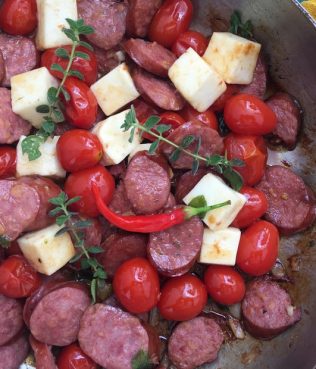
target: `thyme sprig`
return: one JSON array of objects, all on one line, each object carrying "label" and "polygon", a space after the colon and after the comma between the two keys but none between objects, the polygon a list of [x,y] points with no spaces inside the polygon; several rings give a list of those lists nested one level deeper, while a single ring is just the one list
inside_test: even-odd
[{"label": "thyme sprig", "polygon": [[99,284],[101,285],[105,280],[107,276],[103,267],[94,257],[94,255],[103,252],[103,249],[95,246],[87,246],[85,243],[83,230],[91,226],[92,222],[88,220],[78,220],[78,213],[70,211],[68,207],[72,204],[80,200],[80,197],[76,197],[69,199],[65,192],[61,192],[58,196],[50,199],[49,202],[57,207],[50,211],[49,215],[56,218],[56,224],[62,228],[55,234],[57,236],[67,232],[71,234],[74,241],[74,245],[78,250],[78,252],[70,262],[74,263],[80,260],[81,268],[85,270],[90,269],[92,276],[90,287],[91,294],[94,304],[96,301],[97,290]]},{"label": "thyme sprig", "polygon": [[248,39],[252,39],[253,37],[253,25],[251,21],[252,20],[247,20],[244,24],[242,21],[241,15],[239,11],[234,11],[230,19],[230,25],[229,32],[233,33],[240,36]]}]

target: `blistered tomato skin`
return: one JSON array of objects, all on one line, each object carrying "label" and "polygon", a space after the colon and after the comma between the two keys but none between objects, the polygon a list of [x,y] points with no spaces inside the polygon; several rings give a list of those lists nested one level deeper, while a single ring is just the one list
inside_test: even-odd
[{"label": "blistered tomato skin", "polygon": [[57,360],[57,365],[58,369],[96,369],[98,368],[97,364],[93,362],[91,358],[86,355],[76,343],[70,345],[63,348],[60,353]]},{"label": "blistered tomato skin", "polygon": [[202,56],[205,52],[206,49],[208,45],[208,41],[206,37],[199,32],[190,30],[181,34],[173,45],[172,48],[173,53],[178,57],[179,57],[189,48],[191,48],[198,53],[198,55]]},{"label": "blistered tomato skin", "polygon": [[10,146],[3,146],[1,147],[0,148],[0,179],[7,178],[13,176],[15,176],[16,170],[16,149]]},{"label": "blistered tomato skin", "polygon": [[206,111],[201,113],[196,110],[191,106],[188,103],[180,113],[187,123],[188,121],[205,124],[206,125],[215,130],[218,131],[218,121],[216,116],[214,112],[210,109],[206,110]]},{"label": "blistered tomato skin", "polygon": [[210,109],[214,111],[215,112],[223,111],[225,107],[226,103],[230,98],[238,93],[240,89],[240,86],[231,84],[232,85],[226,84],[227,88],[225,92],[213,103]]}]

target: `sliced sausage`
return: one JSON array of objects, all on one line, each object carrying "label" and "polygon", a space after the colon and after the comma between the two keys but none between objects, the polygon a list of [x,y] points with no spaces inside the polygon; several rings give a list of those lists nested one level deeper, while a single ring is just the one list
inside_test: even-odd
[{"label": "sliced sausage", "polygon": [[249,94],[258,96],[259,98],[263,99],[266,91],[267,85],[267,65],[264,60],[262,56],[259,56],[255,70],[252,82],[248,85],[241,87],[240,92],[241,93]]},{"label": "sliced sausage", "polygon": [[169,50],[155,42],[150,42],[140,39],[130,39],[123,44],[125,50],[132,60],[139,66],[143,68],[147,71],[156,75],[163,77],[168,77],[168,71],[171,66],[176,60],[176,56]]},{"label": "sliced sausage", "polygon": [[2,86],[10,87],[11,83],[10,82],[11,77],[31,70],[37,67],[38,61],[38,55],[34,41],[29,38],[21,36],[12,36],[2,33],[0,35],[0,49],[3,55],[4,60],[5,64],[5,76],[2,82]]},{"label": "sliced sausage", "polygon": [[180,176],[178,180],[177,179],[175,195],[177,203],[182,203],[184,198],[195,186],[195,185],[210,171],[204,168],[202,168],[198,170],[196,174],[195,174],[191,171],[189,171]]},{"label": "sliced sausage", "polygon": [[283,144],[289,149],[294,149],[296,144],[299,130],[301,123],[301,109],[297,101],[293,97],[286,93],[279,92],[269,98],[266,102],[274,112],[277,117],[277,125],[275,129],[272,133],[272,138],[271,140],[273,144]]},{"label": "sliced sausage", "polygon": [[26,358],[28,354],[29,350],[29,345],[26,336],[23,334],[16,339],[11,341],[7,344],[0,347],[0,369],[18,369],[23,362]]},{"label": "sliced sausage", "polygon": [[115,165],[110,166],[107,168],[111,174],[115,179],[121,179],[124,177],[127,167],[126,169],[126,164],[124,161],[120,163]]},{"label": "sliced sausage", "polygon": [[202,244],[203,236],[203,225],[201,221],[197,216],[181,224],[172,227],[164,231],[152,233],[150,234],[148,247],[147,251],[148,257],[157,270],[163,275],[171,277],[182,275],[189,271],[198,258]]},{"label": "sliced sausage", "polygon": [[98,73],[102,75],[104,75],[108,73],[120,64],[122,60],[119,49],[113,48],[115,49],[105,50],[98,47],[94,47],[94,52],[96,56],[97,60],[98,68]]},{"label": "sliced sausage", "polygon": [[163,157],[156,155],[150,155],[145,152],[139,152],[133,157],[128,166],[124,181],[127,197],[132,205],[132,207],[137,214],[151,214],[156,212],[163,208],[167,201],[170,191],[171,185],[169,175],[168,167]]},{"label": "sliced sausage", "polygon": [[141,99],[142,98],[140,98],[133,102],[133,103],[135,110],[137,119],[142,123],[146,121],[151,115],[159,115],[159,113],[157,109]]},{"label": "sliced sausage", "polygon": [[22,305],[18,300],[10,298],[0,294],[0,312],[1,310],[0,319],[0,346],[1,346],[7,343],[21,331],[24,325],[22,311],[23,313]]},{"label": "sliced sausage", "polygon": [[116,1],[118,0],[78,0],[77,2],[79,17],[83,19],[86,24],[94,27],[95,32],[86,36],[89,41],[101,48],[107,50],[112,48],[119,44],[123,37],[126,29],[126,19],[128,8],[128,4],[126,0]]},{"label": "sliced sausage", "polygon": [[40,206],[40,199],[36,190],[32,187],[24,183],[20,183],[14,180],[0,180],[0,235],[4,236],[11,240],[15,239],[34,222],[38,214]]},{"label": "sliced sausage", "polygon": [[204,317],[198,317],[191,320],[178,324],[171,336],[169,340],[168,347],[169,357],[173,364],[179,369],[193,369],[205,363],[209,363],[215,360],[223,342],[223,334],[221,329],[217,323],[212,319]]},{"label": "sliced sausage", "polygon": [[168,209],[172,208],[176,206],[176,200],[173,194],[171,193],[170,193],[167,200],[166,204],[164,206],[163,211],[167,209]]},{"label": "sliced sausage", "polygon": [[112,307],[108,305],[101,304],[97,304],[89,307],[85,312],[81,320],[79,335],[79,343],[82,350],[98,364],[103,367],[109,369],[132,369],[132,358],[141,350],[148,352],[149,346],[149,340],[148,335],[138,318],[116,307]]},{"label": "sliced sausage", "polygon": [[[102,240],[103,232],[102,226],[99,220],[97,219],[89,219],[92,223],[92,224],[84,229],[83,232],[85,244],[87,247],[94,246],[100,246]],[[82,219],[84,221],[88,219]]]},{"label": "sliced sausage", "polygon": [[304,182],[301,178],[289,169],[281,166],[271,166],[266,169],[263,179],[257,186],[258,189],[264,192],[268,200],[268,209],[264,218],[277,226],[282,234],[289,235],[303,230],[309,227],[315,221],[316,215],[316,203],[315,196],[310,188]]},{"label": "sliced sausage", "polygon": [[127,195],[124,183],[122,180],[118,185],[114,192],[112,199],[109,205],[109,208],[113,211],[119,214],[126,215],[130,215],[134,214],[131,203],[128,198]]},{"label": "sliced sausage", "polygon": [[163,0],[129,0],[129,9],[127,19],[127,31],[129,35],[144,38],[147,34],[151,21],[154,15],[159,8]]},{"label": "sliced sausage", "polygon": [[12,111],[11,100],[11,93],[8,89],[4,88],[0,88],[0,102],[1,100],[0,109],[0,144],[10,144],[15,142],[19,140],[22,135],[28,135],[31,129],[31,125],[26,121]]},{"label": "sliced sausage", "polygon": [[35,361],[36,365],[36,369],[58,369],[56,365],[54,356],[51,350],[53,348],[52,347],[35,339],[31,334],[29,340],[32,349],[34,353]]},{"label": "sliced sausage", "polygon": [[[168,136],[168,139],[177,144],[180,145],[185,137],[193,135],[196,138],[194,142],[186,148],[187,150],[193,152],[195,151],[198,143],[197,140],[199,138],[201,143],[199,151],[199,155],[205,157],[215,154],[222,154],[224,149],[223,139],[219,135],[217,131],[205,125],[191,122],[187,122],[176,129]],[[181,152],[177,160],[169,162],[173,168],[180,169],[191,169],[193,164],[193,158],[184,153]],[[161,147],[161,151],[169,158],[173,152],[174,148],[168,144],[164,143]],[[200,166],[202,167],[206,165],[205,162],[200,162]]]},{"label": "sliced sausage", "polygon": [[140,69],[135,69],[132,73],[133,80],[137,89],[142,96],[147,99],[153,103],[158,107],[165,110],[177,111],[182,109],[185,105],[185,101],[176,89],[170,82],[163,80],[159,79],[145,71]]},{"label": "sliced sausage", "polygon": [[2,82],[5,77],[5,64],[2,52],[0,49],[0,86]]},{"label": "sliced sausage", "polygon": [[244,299],[242,303],[242,313],[246,328],[249,333],[258,338],[270,339],[284,331],[301,319],[301,309],[293,306],[289,294],[274,281],[261,279],[253,281],[248,285]]}]

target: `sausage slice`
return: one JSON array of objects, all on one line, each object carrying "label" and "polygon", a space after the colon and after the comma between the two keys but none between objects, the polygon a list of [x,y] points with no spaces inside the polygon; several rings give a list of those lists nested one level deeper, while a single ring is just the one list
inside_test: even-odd
[{"label": "sausage slice", "polygon": [[5,345],[0,346],[0,369],[17,369],[23,362],[27,356],[29,351],[29,347],[27,337],[23,334],[18,337],[18,338],[11,341]]},{"label": "sausage slice", "polygon": [[6,344],[21,331],[24,325],[22,311],[22,304],[18,300],[10,298],[0,294],[0,313],[1,311],[0,318],[0,346]]}]

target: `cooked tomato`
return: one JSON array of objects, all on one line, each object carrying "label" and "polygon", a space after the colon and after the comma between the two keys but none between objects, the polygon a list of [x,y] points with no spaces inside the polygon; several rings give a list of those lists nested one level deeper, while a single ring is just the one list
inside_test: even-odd
[{"label": "cooked tomato", "polygon": [[236,217],[232,224],[235,227],[240,228],[244,228],[249,226],[257,220],[266,213],[268,206],[267,198],[263,192],[257,189],[250,187],[244,186],[240,191],[247,199],[247,201]]},{"label": "cooked tomato", "polygon": [[215,302],[225,305],[231,305],[240,302],[243,298],[246,290],[244,281],[241,275],[233,268],[229,266],[217,265],[210,265],[207,269],[204,275],[204,282],[206,286],[207,291],[210,296]]},{"label": "cooked tomato", "polygon": [[21,298],[30,296],[41,284],[41,279],[39,275],[36,271],[28,262],[23,256],[17,255],[13,255],[8,258],[1,263],[0,268],[0,293],[8,297],[15,298]]},{"label": "cooked tomato", "polygon": [[36,0],[4,0],[0,9],[0,28],[5,32],[12,35],[26,35],[32,32],[36,28],[37,24],[37,9]]},{"label": "cooked tomato", "polygon": [[[186,122],[185,121],[179,114],[169,111],[171,112],[165,112],[161,114],[160,115],[160,121],[158,125],[163,124],[172,126],[171,127],[168,131],[167,131],[163,133],[163,137],[166,137],[171,134],[174,130]],[[155,141],[156,139],[155,137],[150,134],[144,132],[143,137],[151,141]],[[160,134],[153,127],[152,131],[158,134]]]},{"label": "cooked tomato", "polygon": [[6,178],[11,176],[15,176],[16,170],[16,149],[12,147],[8,146],[4,146],[0,147],[0,178]]},{"label": "cooked tomato", "polygon": [[88,131],[79,129],[75,129],[66,132],[59,138],[57,145],[57,156],[63,168],[69,172],[74,172],[92,167],[98,164],[102,157],[103,153],[102,145],[97,136]]},{"label": "cooked tomato", "polygon": [[262,135],[267,134],[273,131],[277,123],[277,117],[270,107],[263,101],[256,96],[245,94],[239,94],[232,97],[226,102],[224,110],[224,118],[227,125],[234,133],[252,135]]},{"label": "cooked tomato", "polygon": [[114,276],[113,285],[114,292],[119,301],[129,312],[137,314],[147,312],[157,305],[160,293],[159,278],[157,272],[147,259],[143,258],[133,258],[123,263],[117,270]]},{"label": "cooked tomato", "polygon": [[57,360],[57,365],[58,369],[96,369],[98,368],[97,364],[93,362],[91,358],[85,354],[77,344],[74,343],[70,345],[63,348],[60,353]]},{"label": "cooked tomato", "polygon": [[263,138],[259,136],[241,135],[232,134],[232,133],[225,137],[224,143],[227,156],[229,160],[236,158],[244,160],[245,165],[242,167],[236,167],[235,169],[242,175],[245,185],[252,186],[259,182],[263,176],[265,169],[267,161],[267,150],[265,142]]},{"label": "cooked tomato", "polygon": [[185,32],[188,28],[190,24],[192,17],[193,10],[193,6],[190,0],[166,0],[155,15],[151,23],[148,36],[151,41],[155,41],[164,46],[169,48],[173,45],[181,33]]},{"label": "cooked tomato", "polygon": [[173,53],[178,57],[180,57],[188,48],[192,48],[194,50],[201,56],[204,54],[206,49],[208,45],[208,41],[206,37],[199,32],[190,30],[180,34],[175,43],[173,44],[172,49]]},{"label": "cooked tomato", "polygon": [[[83,81],[89,86],[94,83],[97,79],[98,68],[95,53],[82,46],[78,46],[75,51],[86,53],[90,59],[85,59],[77,55],[73,60],[71,68],[73,70],[79,71],[83,76]],[[50,48],[52,49],[45,50],[41,56],[41,66],[45,66],[49,70],[51,74],[57,78],[62,79],[64,74],[59,71],[51,70],[52,64],[58,64],[65,70],[67,67],[69,60],[56,55],[56,50],[59,48]],[[64,48],[70,56],[72,45],[62,46],[63,50]]]},{"label": "cooked tomato", "polygon": [[91,128],[95,122],[97,117],[97,112],[98,106],[96,98],[86,83],[76,78],[68,77],[64,83],[64,87],[70,96],[70,98],[67,102],[63,95],[62,97],[65,108],[65,115],[69,123],[76,127],[80,128],[87,129]]},{"label": "cooked tomato", "polygon": [[114,179],[107,169],[100,165],[76,172],[69,175],[65,183],[65,191],[70,199],[79,196],[81,197],[79,201],[71,205],[72,209],[79,212],[82,215],[89,217],[97,217],[99,214],[92,191],[92,182],[96,183],[100,189],[103,200],[108,204],[112,198],[115,187]]},{"label": "cooked tomato", "polygon": [[192,319],[201,313],[207,302],[207,293],[205,285],[197,277],[187,274],[182,276],[173,278],[166,282],[161,291],[161,295],[158,307],[160,313],[165,319],[170,320],[183,321]]},{"label": "cooked tomato", "polygon": [[196,110],[191,106],[188,103],[183,110],[182,109],[181,114],[185,121],[188,121],[202,123],[207,125],[211,128],[218,130],[218,123],[217,118],[214,112],[210,109],[206,110],[206,111],[201,113]]},{"label": "cooked tomato", "polygon": [[216,112],[221,111],[223,111],[226,103],[231,97],[235,95],[239,92],[240,86],[231,84],[232,85],[226,84],[227,88],[225,92],[212,104],[211,109]]},{"label": "cooked tomato", "polygon": [[253,224],[242,233],[238,249],[237,258],[237,266],[244,272],[253,276],[259,276],[269,272],[276,262],[278,256],[279,234],[278,229],[271,223],[262,220]]}]

